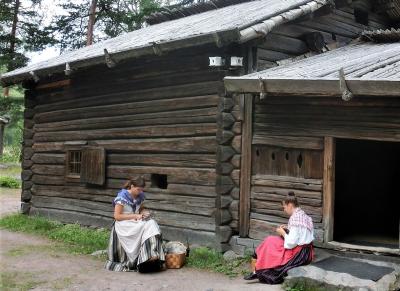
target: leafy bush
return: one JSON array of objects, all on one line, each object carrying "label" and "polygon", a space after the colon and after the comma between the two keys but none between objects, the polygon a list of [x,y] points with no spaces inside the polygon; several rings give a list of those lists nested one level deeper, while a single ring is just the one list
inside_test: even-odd
[{"label": "leafy bush", "polygon": [[0,157],[0,163],[19,163],[20,161],[21,155],[21,151],[22,147],[19,145],[13,145],[9,146],[5,146],[3,150],[3,153]]},{"label": "leafy bush", "polygon": [[12,177],[4,176],[0,176],[0,187],[12,188],[16,189],[21,187],[21,185],[20,181]]}]

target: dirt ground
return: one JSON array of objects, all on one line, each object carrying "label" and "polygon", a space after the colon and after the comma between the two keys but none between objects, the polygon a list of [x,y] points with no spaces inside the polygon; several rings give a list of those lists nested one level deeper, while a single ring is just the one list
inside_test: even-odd
[{"label": "dirt ground", "polygon": [[[159,290],[197,290],[212,291],[227,290],[231,291],[240,290],[252,291],[261,290],[282,290],[281,286],[270,286],[257,283],[246,282],[240,278],[231,279],[224,275],[188,268],[177,270],[168,270],[157,274],[121,273],[103,270],[104,261],[91,256],[69,254],[59,250],[57,244],[41,237],[20,233],[12,232],[0,229],[0,257],[1,263],[0,268],[2,285],[10,290],[144,290],[148,291]],[[0,215],[16,212],[19,206],[19,191],[0,188],[0,202],[1,208]]]}]

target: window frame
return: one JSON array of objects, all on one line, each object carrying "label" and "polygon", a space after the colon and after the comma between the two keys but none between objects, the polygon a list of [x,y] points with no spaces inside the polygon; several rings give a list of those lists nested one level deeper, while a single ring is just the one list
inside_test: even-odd
[{"label": "window frame", "polygon": [[[81,169],[82,159],[82,155],[83,149],[81,148],[68,148],[66,151],[65,173],[65,178],[68,180],[75,181],[79,181],[80,179],[80,175],[82,168]],[[71,158],[71,154],[77,152],[81,153],[80,154],[79,170],[79,174],[75,173],[70,171]]]}]

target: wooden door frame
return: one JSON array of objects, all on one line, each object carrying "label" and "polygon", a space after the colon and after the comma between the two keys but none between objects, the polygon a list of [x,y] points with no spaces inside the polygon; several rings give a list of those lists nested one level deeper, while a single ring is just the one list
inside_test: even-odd
[{"label": "wooden door frame", "polygon": [[242,237],[247,237],[249,233],[250,223],[250,207],[251,185],[251,172],[252,150],[252,129],[253,101],[254,97],[250,94],[245,94],[240,97],[243,98],[243,107],[242,130],[241,155],[240,186],[239,209],[239,235]]},{"label": "wooden door frame", "polygon": [[334,216],[335,189],[335,169],[336,147],[336,139],[333,137],[324,137],[324,155],[323,178],[323,216],[324,238],[324,242],[327,243],[333,240]]},{"label": "wooden door frame", "polygon": [[400,255],[400,220],[399,223],[399,250],[382,247],[372,247],[353,245],[334,241],[333,237],[334,225],[335,190],[336,176],[335,178],[336,164],[336,144],[337,138],[333,137],[324,137],[324,152],[323,195],[323,216],[324,238],[323,236],[324,245],[334,247],[334,249],[341,248],[360,250],[373,251],[377,253]]}]

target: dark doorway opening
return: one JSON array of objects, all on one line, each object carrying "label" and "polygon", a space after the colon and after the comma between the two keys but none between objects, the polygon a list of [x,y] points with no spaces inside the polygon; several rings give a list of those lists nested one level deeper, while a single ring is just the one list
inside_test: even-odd
[{"label": "dark doorway opening", "polygon": [[394,248],[399,248],[400,183],[400,143],[373,141],[337,139],[336,146],[336,166],[334,216],[334,240],[341,242],[367,246],[376,246]]}]

